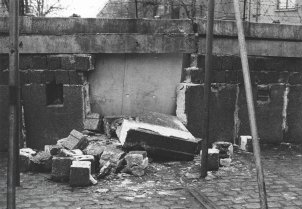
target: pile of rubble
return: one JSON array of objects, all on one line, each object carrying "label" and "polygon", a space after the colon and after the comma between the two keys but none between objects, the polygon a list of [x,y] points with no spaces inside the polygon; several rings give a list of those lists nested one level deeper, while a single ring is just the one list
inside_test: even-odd
[{"label": "pile of rubble", "polygon": [[[72,130],[68,137],[58,140],[56,145],[46,145],[44,151],[37,152],[28,148],[20,149],[20,172],[30,171],[39,172],[51,172],[51,180],[64,182],[69,181],[71,186],[86,186],[98,183],[95,179],[101,179],[111,174],[125,173],[137,176],[143,176],[148,165],[149,161],[148,156],[156,157],[168,160],[192,160],[195,154],[199,153],[201,140],[194,137],[176,117],[157,113],[148,113],[135,118],[123,117],[105,117],[103,120],[104,131],[107,137],[103,137],[89,136],[75,130]],[[110,139],[114,134],[120,141],[114,144]]]},{"label": "pile of rubble", "polygon": [[[24,148],[20,150],[20,171],[49,172],[53,181],[65,182],[69,181],[71,186],[87,186],[96,184],[98,180],[109,176],[113,176],[120,173],[125,173],[139,177],[144,175],[149,163],[149,158],[164,160],[193,160],[201,149],[201,140],[194,137],[176,117],[153,112],[144,114],[134,118],[121,116],[122,117],[105,117],[103,120],[103,126],[105,135],[88,135],[93,132],[86,131],[82,133],[75,130],[72,130],[68,137],[58,140],[56,145],[45,145],[44,151],[37,152],[29,148]],[[212,148],[208,150],[208,171],[216,171],[222,166],[227,167],[231,166],[233,154],[233,147],[232,143],[226,142],[215,142]],[[249,150],[251,146],[251,137],[242,136],[240,145],[241,149]],[[118,140],[111,139],[114,135]]]},{"label": "pile of rubble", "polygon": [[55,181],[64,182],[70,181],[69,182],[71,186],[87,186],[98,183],[95,178],[100,179],[105,177],[110,174],[125,173],[131,174],[135,176],[141,176],[145,174],[145,170],[148,165],[147,151],[134,151],[124,152],[118,144],[108,144],[105,140],[101,140],[97,137],[90,137],[75,130],[73,130],[68,137],[57,141],[57,145],[46,145],[44,151],[37,152],[29,148],[20,149],[20,171],[23,172],[29,171],[40,172],[51,172],[51,179]]}]

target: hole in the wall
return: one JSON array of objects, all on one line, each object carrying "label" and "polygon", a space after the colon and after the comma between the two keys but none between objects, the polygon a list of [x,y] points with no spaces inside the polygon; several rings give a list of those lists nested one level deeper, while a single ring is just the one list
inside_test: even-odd
[{"label": "hole in the wall", "polygon": [[258,86],[257,91],[257,101],[264,102],[266,102],[270,100],[270,90],[268,86]]},{"label": "hole in the wall", "polygon": [[55,81],[53,81],[48,84],[46,84],[46,105],[63,105],[64,100],[63,97],[63,84],[56,84]]}]

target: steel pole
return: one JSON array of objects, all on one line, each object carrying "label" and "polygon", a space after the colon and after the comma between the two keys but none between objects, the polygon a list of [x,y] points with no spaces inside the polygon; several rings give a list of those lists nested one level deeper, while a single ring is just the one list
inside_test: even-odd
[{"label": "steel pole", "polygon": [[17,168],[17,159],[16,150],[18,150],[18,140],[19,136],[18,131],[19,121],[18,106],[19,70],[19,53],[18,49],[19,33],[19,25],[18,21],[19,17],[19,0],[10,0],[9,13],[9,33],[10,37],[9,42],[10,46],[9,55],[9,147],[7,183],[7,209],[16,209],[16,204],[15,200],[16,196],[16,192],[17,174],[16,176]]},{"label": "steel pole", "polygon": [[257,127],[256,120],[254,104],[250,74],[248,62],[246,44],[244,32],[243,25],[240,15],[240,9],[239,0],[234,0],[234,6],[237,26],[240,51],[241,60],[243,73],[244,81],[248,110],[250,127],[253,139],[253,149],[255,161],[257,172],[257,177],[259,193],[260,200],[260,204],[262,209],[268,209],[267,203],[266,190],[265,188],[264,175],[261,162],[260,146],[259,144]]},{"label": "steel pole", "polygon": [[202,148],[201,165],[201,177],[204,178],[207,176],[207,172],[208,168],[207,164],[208,158],[208,152],[209,132],[210,112],[209,108],[210,104],[211,84],[211,78],[212,62],[213,40],[213,36],[214,14],[215,0],[209,0],[208,3],[207,27],[206,42],[206,48],[205,69],[205,73],[204,94],[204,111],[203,109],[204,114],[203,129],[204,134],[203,139],[204,140]]}]

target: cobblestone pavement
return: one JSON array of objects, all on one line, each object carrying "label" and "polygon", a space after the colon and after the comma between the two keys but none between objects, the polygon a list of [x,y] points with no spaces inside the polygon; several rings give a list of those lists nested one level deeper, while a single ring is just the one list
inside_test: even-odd
[{"label": "cobblestone pavement", "polygon": [[[151,163],[145,176],[141,178],[119,175],[105,180],[99,181],[98,185],[85,188],[71,188],[68,184],[56,183],[49,180],[49,174],[43,174],[27,173],[21,175],[21,186],[17,190],[17,208],[28,208],[33,209],[37,208],[50,209],[55,208],[59,209],[72,208],[154,208],[158,209],[165,208],[201,208],[199,202],[188,192],[187,188],[193,188],[199,191],[215,203],[217,208],[224,209],[231,208],[236,209],[245,208],[250,209],[255,208],[259,208],[258,191],[256,176],[256,172],[253,163],[253,156],[250,154],[237,152],[234,157],[231,167],[225,168],[221,168],[218,172],[210,174],[206,179],[196,179],[199,169],[197,160],[190,162],[177,162]],[[262,150],[268,196],[269,208],[280,208],[289,209],[302,208],[302,153],[290,149],[267,147]],[[2,155],[0,159],[0,208],[6,208],[6,158]]]}]

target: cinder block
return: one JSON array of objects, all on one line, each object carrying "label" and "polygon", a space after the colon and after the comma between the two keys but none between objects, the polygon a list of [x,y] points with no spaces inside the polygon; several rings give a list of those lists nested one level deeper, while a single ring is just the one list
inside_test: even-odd
[{"label": "cinder block", "polygon": [[87,161],[91,163],[91,172],[93,175],[96,171],[96,166],[95,157],[92,155],[79,155],[81,156],[76,156],[75,159],[77,161]]},{"label": "cinder block", "polygon": [[91,173],[91,162],[85,161],[73,161],[71,166],[70,169],[70,185],[74,187],[80,187],[87,186],[91,185],[90,179]]},{"label": "cinder block", "polygon": [[9,71],[7,70],[3,70],[5,71],[0,71],[0,85],[8,85]]},{"label": "cinder block", "polygon": [[72,71],[68,71],[69,75],[69,83],[71,84],[80,85],[78,84],[83,84],[87,83],[87,76],[82,72]]},{"label": "cinder block", "polygon": [[1,54],[0,57],[0,71],[7,70],[8,70],[9,66],[9,56],[6,54]]},{"label": "cinder block", "polygon": [[62,146],[63,147],[67,148],[65,149],[73,150],[78,149],[83,150],[88,146],[89,142],[86,135],[84,135],[76,130],[72,130],[67,138],[66,138],[59,140],[58,140],[57,144]]},{"label": "cinder block", "polygon": [[91,113],[87,115],[84,121],[84,128],[85,130],[100,131],[101,127],[101,121],[103,120],[100,120],[100,114],[96,113]]},{"label": "cinder block", "polygon": [[30,170],[31,166],[31,159],[36,152],[29,148],[24,148],[19,150],[19,171],[22,172],[26,172]]},{"label": "cinder block", "polygon": [[55,73],[55,80],[57,84],[69,84],[69,72],[65,70],[56,70]]},{"label": "cinder block", "polygon": [[90,142],[86,149],[84,151],[85,154],[88,155],[92,155],[97,158],[99,158],[102,154],[104,151],[106,147],[102,142],[95,141],[91,141],[93,142]]},{"label": "cinder block", "polygon": [[41,83],[45,84],[55,81],[55,72],[57,71],[51,70],[44,70],[43,72],[42,70],[41,79]]},{"label": "cinder block", "polygon": [[132,152],[128,153],[125,157],[126,165],[124,169],[123,170],[124,172],[129,173],[135,176],[143,176],[145,173],[145,169],[147,168],[148,164],[148,160],[147,153],[145,152],[141,152],[135,151],[137,152]]},{"label": "cinder block", "polygon": [[94,70],[95,61],[94,60],[93,56],[89,55],[75,55],[75,66],[77,71],[87,71]]},{"label": "cinder block", "polygon": [[31,165],[30,169],[31,171],[40,172],[50,172],[52,168],[52,156],[48,153],[44,151],[41,151],[36,155],[31,158],[30,157],[31,162],[30,165]]},{"label": "cinder block", "polygon": [[34,55],[32,58],[32,69],[36,69],[43,70],[47,69],[48,65],[47,64],[47,59],[46,55]]},{"label": "cinder block", "polygon": [[51,178],[55,181],[68,181],[70,174],[70,167],[72,163],[73,159],[73,157],[53,157],[52,162],[52,169]]},{"label": "cinder block", "polygon": [[218,149],[219,151],[219,157],[220,159],[227,158],[232,158],[233,156],[233,147],[232,143],[228,142],[222,142],[221,141],[213,143],[213,149]]},{"label": "cinder block", "polygon": [[185,78],[184,82],[187,83],[198,83],[198,84],[204,81],[203,75],[204,75],[203,71],[204,72],[201,68],[193,67],[188,67],[190,68],[185,68]]},{"label": "cinder block", "polygon": [[250,136],[240,136],[239,143],[239,148],[244,151],[251,152],[253,152],[253,146],[252,137]]},{"label": "cinder block", "polygon": [[[219,168],[219,162],[220,164],[219,157],[219,150],[217,149],[208,149],[208,157],[207,166],[208,166],[207,170],[210,171],[217,171]],[[200,151],[200,156],[202,159],[202,151]]]},{"label": "cinder block", "polygon": [[47,58],[47,69],[52,70],[58,70],[62,69],[61,62],[61,57],[57,55],[48,55]]},{"label": "cinder block", "polygon": [[21,70],[25,70],[32,69],[33,64],[33,60],[31,55],[21,55],[19,61],[19,67]]},{"label": "cinder block", "polygon": [[39,84],[43,83],[42,81],[42,77],[44,70],[29,70],[28,73],[28,84],[33,84],[31,83]]},{"label": "cinder block", "polygon": [[62,148],[62,146],[58,145],[45,145],[44,150],[46,152],[53,156],[59,154],[59,153]]}]

